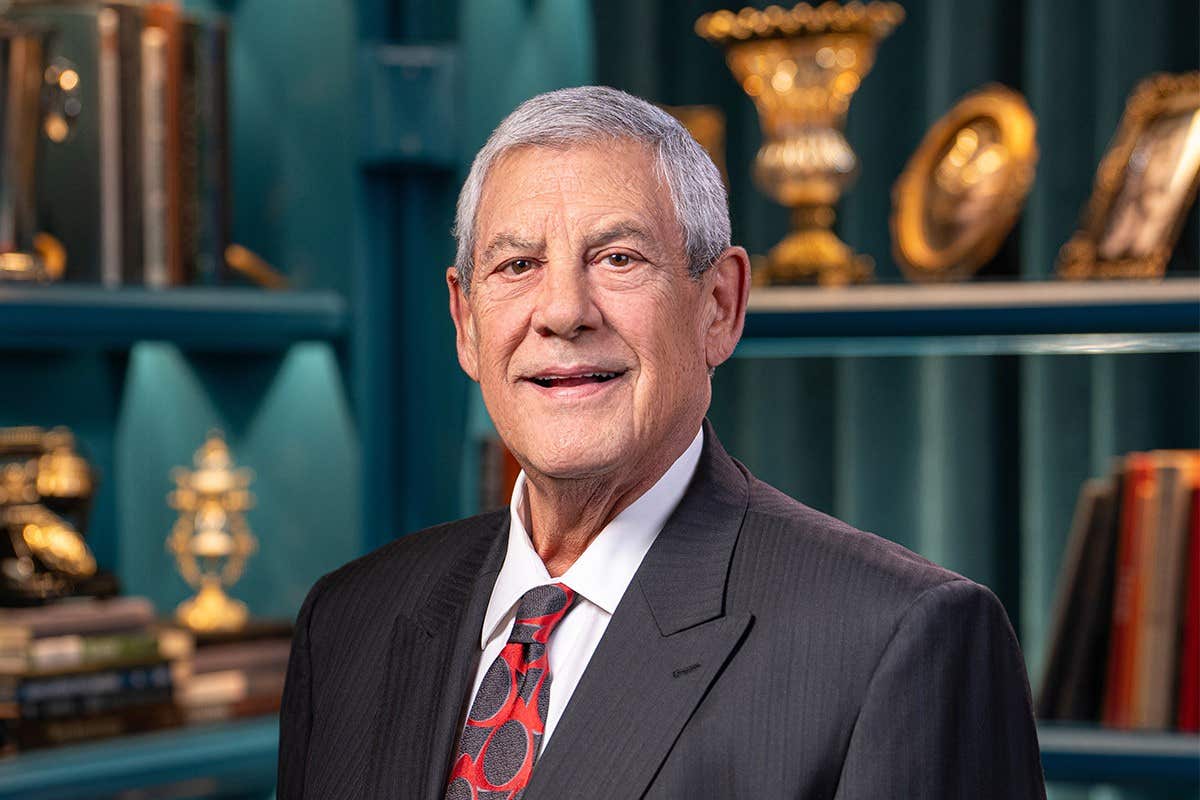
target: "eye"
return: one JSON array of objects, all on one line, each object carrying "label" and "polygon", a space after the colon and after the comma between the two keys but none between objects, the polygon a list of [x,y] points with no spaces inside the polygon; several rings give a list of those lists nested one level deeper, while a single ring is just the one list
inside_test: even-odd
[{"label": "eye", "polygon": [[632,258],[628,254],[622,253],[612,253],[605,256],[601,259],[602,262],[614,267],[621,268],[628,266],[632,262]]},{"label": "eye", "polygon": [[520,275],[525,273],[534,268],[535,262],[529,259],[519,258],[510,261],[500,268],[502,272],[508,272],[514,275]]}]

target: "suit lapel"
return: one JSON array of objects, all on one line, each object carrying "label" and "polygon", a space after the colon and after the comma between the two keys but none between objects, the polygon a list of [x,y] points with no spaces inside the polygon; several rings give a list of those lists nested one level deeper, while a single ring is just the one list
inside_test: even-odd
[{"label": "suit lapel", "polygon": [[570,797],[577,800],[642,796],[683,728],[744,637],[753,619],[750,614],[725,614],[725,582],[748,500],[747,479],[721,447],[706,421],[704,449],[692,483],[645,558],[616,611],[536,767],[525,797],[530,800]]},{"label": "suit lapel", "polygon": [[507,512],[482,518],[477,529],[462,532],[463,548],[415,617],[397,616],[393,625],[381,705],[377,711],[372,742],[371,770],[362,797],[441,798],[466,694],[479,657],[479,637],[486,606],[505,551],[508,518]]}]

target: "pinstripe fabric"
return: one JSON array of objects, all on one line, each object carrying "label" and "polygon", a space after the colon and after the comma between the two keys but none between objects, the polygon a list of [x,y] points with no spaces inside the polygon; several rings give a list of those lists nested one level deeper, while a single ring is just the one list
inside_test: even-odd
[{"label": "pinstripe fabric", "polygon": [[[625,798],[954,798],[1022,800],[1045,797],[1023,663],[1004,611],[990,592],[895,545],[807,508],[756,480],[726,455],[708,427],[697,475],[625,593],[533,775],[525,800]],[[436,798],[441,790],[475,659],[484,606],[499,565],[505,525],[502,512],[411,535],[331,574],[316,584],[300,614],[282,715],[279,798]],[[412,691],[425,700],[401,703]]]}]

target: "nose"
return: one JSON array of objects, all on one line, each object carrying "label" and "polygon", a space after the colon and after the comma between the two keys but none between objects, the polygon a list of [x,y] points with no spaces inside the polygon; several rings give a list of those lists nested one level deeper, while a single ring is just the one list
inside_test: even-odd
[{"label": "nose", "polygon": [[600,311],[594,302],[587,269],[578,264],[557,262],[548,264],[545,268],[531,322],[536,332],[543,336],[555,336],[570,340],[587,331],[597,329],[601,323]]}]

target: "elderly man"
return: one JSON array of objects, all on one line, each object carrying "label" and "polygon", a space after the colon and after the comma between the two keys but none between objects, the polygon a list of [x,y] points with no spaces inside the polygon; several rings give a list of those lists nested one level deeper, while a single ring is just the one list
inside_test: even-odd
[{"label": "elderly man", "polygon": [[1002,607],[988,590],[881,539],[812,510],[757,480],[723,450],[706,417],[712,371],[730,356],[741,334],[749,285],[748,255],[731,244],[725,194],[718,170],[676,121],[643,101],[608,88],[584,87],[535,96],[503,121],[477,156],[458,200],[456,265],[446,273],[460,365],[478,384],[499,434],[524,468],[507,509],[408,535],[320,579],[301,608],[281,713],[279,798],[617,799],[626,798],[1032,798],[1045,796],[1022,658]]}]

